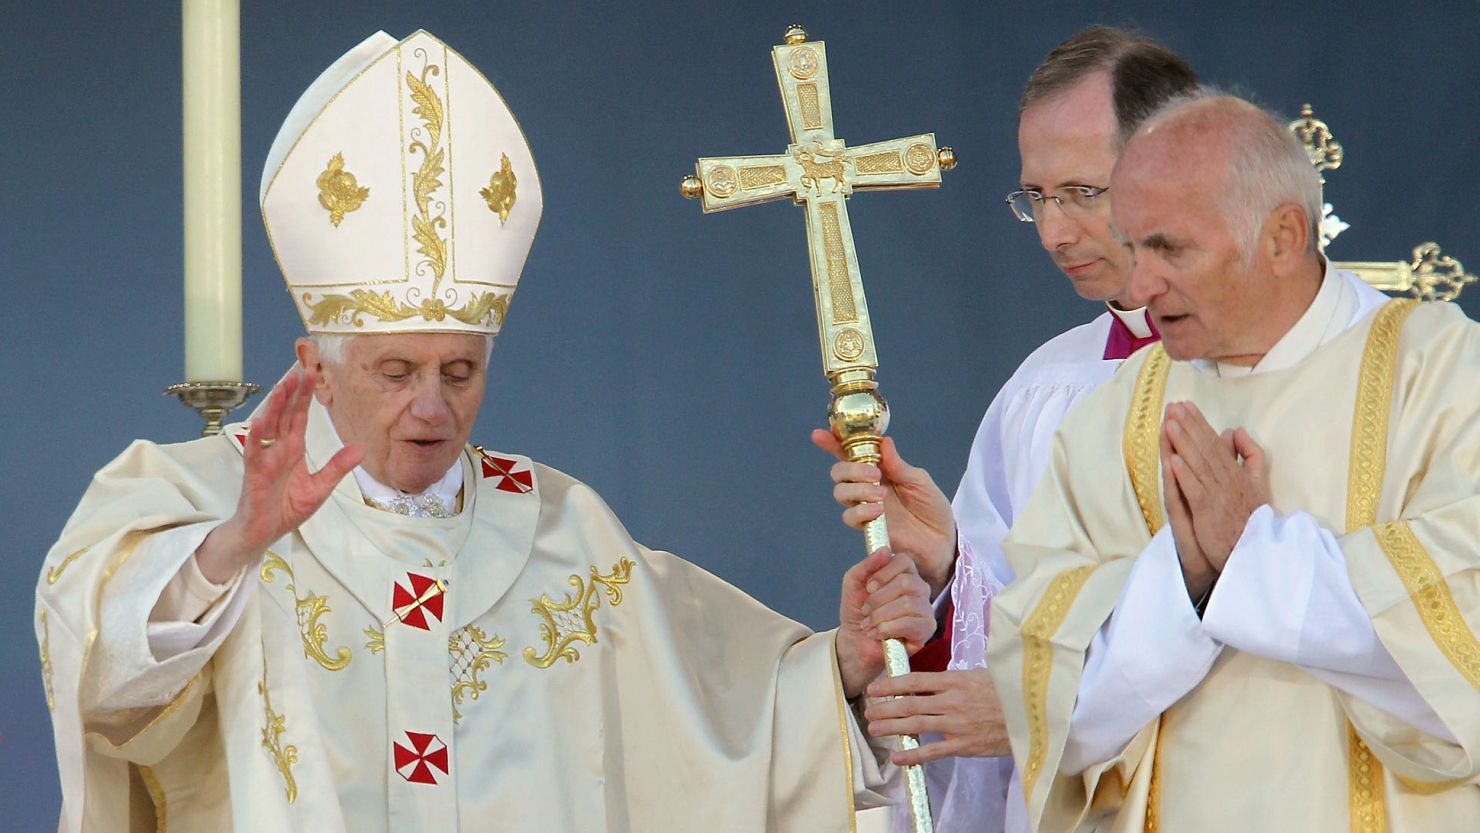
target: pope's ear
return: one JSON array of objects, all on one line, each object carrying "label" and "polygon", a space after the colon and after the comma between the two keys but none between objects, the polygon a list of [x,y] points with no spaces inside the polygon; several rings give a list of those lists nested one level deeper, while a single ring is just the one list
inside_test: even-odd
[{"label": "pope's ear", "polygon": [[317,378],[315,393],[315,397],[320,404],[327,407],[332,402],[332,380],[326,370],[326,365],[321,354],[319,347],[311,338],[301,337],[295,341],[295,353],[300,367],[306,370],[313,370]]}]

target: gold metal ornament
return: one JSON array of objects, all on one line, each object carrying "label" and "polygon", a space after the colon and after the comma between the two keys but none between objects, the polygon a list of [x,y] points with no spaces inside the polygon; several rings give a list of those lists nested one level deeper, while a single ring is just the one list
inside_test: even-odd
[{"label": "gold metal ornament", "polygon": [[[874,379],[878,365],[871,325],[845,200],[858,190],[938,187],[942,170],[955,166],[956,156],[949,148],[938,148],[931,133],[851,147],[834,135],[825,43],[810,40],[800,25],[787,28],[784,44],[772,48],[773,64],[787,118],[792,143],[780,154],[698,159],[693,176],[680,189],[686,197],[701,199],[705,213],[786,198],[804,207],[823,370],[833,389],[828,421],[851,461],[878,463],[883,432],[888,424],[888,407]],[[913,831],[923,833],[933,830],[923,773],[920,766],[905,767]],[[893,677],[910,671],[907,653],[899,640],[884,641],[887,672]],[[866,526],[865,539],[869,553],[888,544],[886,521],[882,516]],[[918,738],[904,735],[900,744],[907,749],[918,748]],[[702,187],[693,187],[692,180],[702,179]]]},{"label": "gold metal ornament", "polygon": [[319,202],[330,214],[330,223],[337,228],[347,214],[360,208],[369,196],[370,192],[369,187],[359,187],[355,175],[344,169],[345,164],[342,153],[336,153],[329,161],[326,169],[316,178],[316,184],[319,190]]},{"label": "gold metal ornament", "polygon": [[491,175],[489,186],[478,191],[487,203],[490,210],[499,216],[501,225],[505,224],[516,199],[517,179],[512,169],[510,161],[506,154],[501,154],[501,165],[500,170]]},{"label": "gold metal ornament", "polygon": [[185,405],[198,412],[205,422],[201,436],[212,436],[220,434],[226,414],[243,404],[261,389],[255,383],[222,381],[218,382],[189,382],[172,385],[165,389],[164,394],[176,396]]},{"label": "gold metal ornament", "polygon": [[[1332,261],[1332,267],[1354,273],[1374,288],[1390,292],[1405,292],[1422,301],[1452,301],[1457,299],[1466,285],[1477,283],[1477,275],[1467,272],[1458,260],[1442,252],[1438,244],[1431,241],[1414,247],[1410,261]],[[1287,125],[1302,143],[1318,173],[1323,187],[1326,181],[1323,172],[1339,169],[1344,160],[1344,150],[1325,122],[1314,118],[1312,106],[1308,103],[1302,106],[1301,117]],[[1320,221],[1323,249],[1349,226],[1333,213],[1330,203],[1325,203]]]}]

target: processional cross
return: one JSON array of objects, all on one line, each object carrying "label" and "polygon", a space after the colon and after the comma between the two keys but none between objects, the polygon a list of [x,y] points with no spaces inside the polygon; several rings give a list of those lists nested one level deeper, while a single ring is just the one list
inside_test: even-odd
[{"label": "processional cross", "polygon": [[[805,208],[808,246],[824,373],[832,386],[829,423],[851,461],[879,463],[881,437],[887,427],[888,409],[874,379],[878,363],[845,200],[856,190],[939,187],[942,171],[956,166],[952,149],[936,147],[933,133],[851,147],[834,135],[824,43],[807,41],[804,29],[794,25],[787,29],[784,44],[773,47],[773,61],[792,141],[783,154],[700,158],[695,174],[684,178],[680,191],[688,198],[701,198],[704,212],[724,210],[788,197]],[[933,829],[921,766],[905,768],[914,833],[928,833]],[[884,641],[887,672],[894,677],[909,672],[908,655],[898,639]],[[871,552],[889,543],[884,516],[866,525],[866,548]],[[918,738],[902,735],[903,748],[917,748]]]}]

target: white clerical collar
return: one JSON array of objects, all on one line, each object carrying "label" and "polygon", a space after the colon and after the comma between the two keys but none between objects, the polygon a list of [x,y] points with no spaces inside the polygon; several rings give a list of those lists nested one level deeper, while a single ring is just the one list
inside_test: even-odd
[{"label": "white clerical collar", "polygon": [[1332,273],[1329,261],[1322,257],[1322,278],[1318,292],[1307,309],[1297,321],[1253,367],[1195,358],[1192,363],[1199,371],[1227,378],[1270,372],[1293,367],[1313,354],[1323,345],[1350,327],[1361,305],[1355,289],[1347,281]]},{"label": "white clerical collar", "polygon": [[1143,307],[1127,310],[1120,309],[1111,302],[1106,302],[1107,309],[1121,321],[1129,330],[1136,339],[1148,338],[1153,335],[1148,318],[1147,309]]},{"label": "white clerical collar", "polygon": [[[363,466],[357,466],[353,471],[354,478],[364,498],[382,505],[393,505],[406,497],[434,496],[446,507],[457,507],[457,498],[462,489],[464,476],[460,455],[441,479],[417,495],[412,495],[381,483],[366,471]],[[331,420],[326,420],[330,432],[338,446],[342,447],[343,443],[333,425]]]}]

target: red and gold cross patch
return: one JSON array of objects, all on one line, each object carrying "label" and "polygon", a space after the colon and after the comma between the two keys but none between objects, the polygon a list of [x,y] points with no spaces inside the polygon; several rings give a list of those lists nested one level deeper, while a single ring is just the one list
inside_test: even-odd
[{"label": "red and gold cross patch", "polygon": [[426,618],[429,613],[437,622],[443,618],[444,598],[448,586],[446,581],[427,577],[410,571],[406,575],[409,588],[398,582],[393,585],[392,607],[395,618],[409,626],[424,630],[431,630]]},{"label": "red and gold cross patch", "polygon": [[433,769],[439,770],[444,775],[449,774],[449,759],[447,746],[436,735],[406,731],[405,734],[410,746],[397,742],[393,742],[393,752],[395,769],[407,782],[437,785],[438,781]]},{"label": "red and gold cross patch", "polygon": [[478,447],[477,448],[481,456],[481,473],[484,478],[495,478],[495,488],[504,491],[525,494],[533,492],[533,480],[531,471],[527,468],[516,471],[518,461],[502,458],[491,454]]}]

